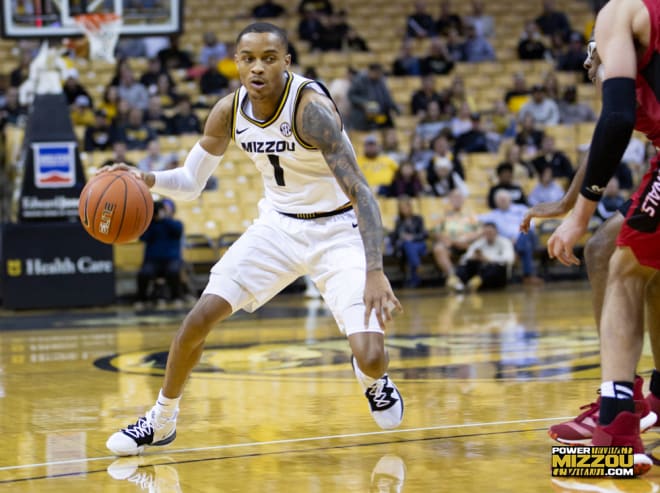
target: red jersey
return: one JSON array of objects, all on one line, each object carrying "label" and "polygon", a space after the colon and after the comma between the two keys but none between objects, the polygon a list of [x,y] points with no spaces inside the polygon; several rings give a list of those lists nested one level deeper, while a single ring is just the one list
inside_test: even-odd
[{"label": "red jersey", "polygon": [[653,143],[656,147],[660,147],[660,29],[660,0],[643,0],[649,13],[650,21],[650,38],[648,48],[637,64],[636,90],[637,108],[635,129],[644,133]]},{"label": "red jersey", "polygon": [[[617,239],[617,246],[629,246],[640,264],[660,271],[660,153],[651,161],[649,169],[632,197],[632,203]],[[649,47],[638,63],[638,74],[636,78],[636,97],[638,106],[636,113],[636,129],[646,134],[656,147],[660,146],[660,0],[643,0],[650,16],[650,34]]]}]

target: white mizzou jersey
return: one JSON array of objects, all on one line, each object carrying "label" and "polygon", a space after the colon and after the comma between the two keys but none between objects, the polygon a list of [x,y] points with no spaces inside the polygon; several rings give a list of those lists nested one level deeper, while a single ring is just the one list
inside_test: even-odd
[{"label": "white mizzou jersey", "polygon": [[276,211],[288,213],[308,213],[333,211],[346,204],[349,200],[339,185],[320,151],[302,140],[296,132],[295,121],[296,109],[304,88],[309,87],[322,94],[326,94],[319,84],[314,81],[287,71],[288,77],[281,99],[274,114],[265,121],[257,121],[249,115],[249,104],[247,91],[243,85],[235,93],[233,107],[232,136],[237,145],[248,155],[262,175],[266,199]]}]

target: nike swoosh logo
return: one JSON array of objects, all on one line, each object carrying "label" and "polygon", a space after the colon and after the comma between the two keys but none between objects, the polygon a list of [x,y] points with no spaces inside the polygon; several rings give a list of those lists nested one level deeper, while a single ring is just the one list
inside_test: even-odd
[{"label": "nike swoosh logo", "polygon": [[358,226],[358,224],[356,223],[352,223],[352,227],[355,228],[359,227]]},{"label": "nike swoosh logo", "polygon": [[247,130],[249,129],[247,128],[245,128],[240,130],[236,129],[236,134],[240,134],[246,131]]}]

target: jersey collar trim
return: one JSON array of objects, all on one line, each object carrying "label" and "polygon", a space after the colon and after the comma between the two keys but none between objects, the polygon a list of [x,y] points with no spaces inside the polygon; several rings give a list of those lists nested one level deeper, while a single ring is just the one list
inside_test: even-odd
[{"label": "jersey collar trim", "polygon": [[287,72],[288,76],[288,79],[286,83],[285,88],[281,97],[277,108],[274,114],[264,122],[260,122],[248,116],[243,110],[243,105],[241,101],[240,108],[241,115],[251,123],[261,128],[265,128],[275,122],[279,117],[284,107],[289,94],[293,79],[293,75],[291,72]]}]

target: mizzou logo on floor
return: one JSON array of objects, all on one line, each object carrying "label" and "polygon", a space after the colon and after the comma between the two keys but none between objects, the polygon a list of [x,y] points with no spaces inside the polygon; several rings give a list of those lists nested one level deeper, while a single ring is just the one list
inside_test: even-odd
[{"label": "mizzou logo on floor", "polygon": [[18,277],[22,275],[22,261],[19,259],[8,259],[6,264],[7,274],[10,277]]},{"label": "mizzou logo on floor", "polygon": [[[576,371],[596,371],[599,367],[597,338],[572,341],[570,336],[549,338],[546,346],[541,346],[535,338],[525,335],[518,341],[495,341],[488,334],[468,333],[425,336],[387,338],[387,348],[394,365],[390,373],[402,372],[408,379],[433,380],[483,378],[503,379],[548,378]],[[352,377],[349,348],[345,337],[306,344],[300,341],[232,346],[210,346],[205,348],[201,360],[193,371],[207,375],[215,374],[220,378],[232,378],[236,375],[266,377],[317,378],[321,376],[336,377]],[[95,361],[96,366],[104,370],[153,375],[163,374],[167,363],[167,349],[160,351],[142,351],[108,356]],[[583,359],[579,367],[560,363],[559,359],[567,363],[577,358]],[[584,363],[585,358],[592,358],[593,362]]]}]

